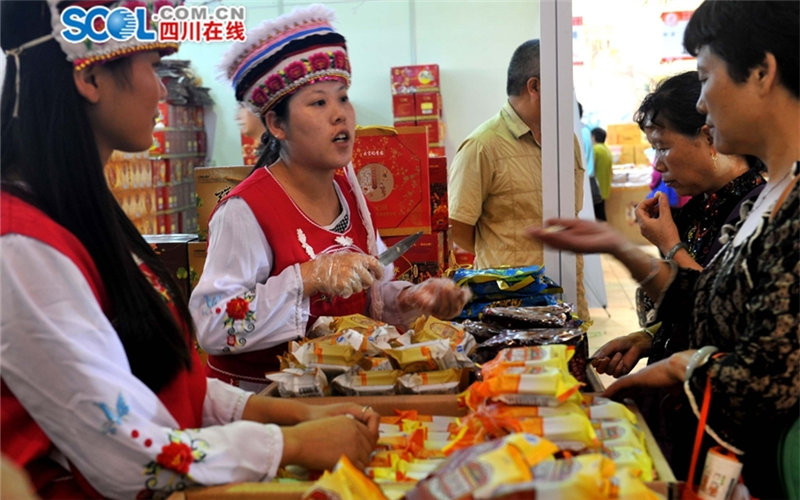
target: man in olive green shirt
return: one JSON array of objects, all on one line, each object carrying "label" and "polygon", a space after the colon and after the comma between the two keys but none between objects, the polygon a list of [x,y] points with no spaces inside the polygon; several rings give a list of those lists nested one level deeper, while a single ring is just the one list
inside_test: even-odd
[{"label": "man in olive green shirt", "polygon": [[[542,178],[541,151],[541,120],[539,64],[539,40],[529,40],[518,47],[514,53],[508,68],[507,89],[508,99],[498,114],[481,125],[462,143],[448,171],[448,205],[453,241],[461,248],[475,254],[475,268],[513,266],[543,265],[543,248],[541,243],[525,236],[524,228],[534,225],[542,225],[542,189],[548,187]],[[574,154],[575,190],[575,217],[580,210],[583,196],[583,171],[580,146],[575,138]],[[582,260],[579,255],[577,274],[579,316],[588,320],[588,309],[582,284]]]}]

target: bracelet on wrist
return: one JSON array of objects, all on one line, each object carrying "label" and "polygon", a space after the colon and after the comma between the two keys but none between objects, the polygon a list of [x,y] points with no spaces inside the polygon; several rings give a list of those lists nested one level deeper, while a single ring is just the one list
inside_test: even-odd
[{"label": "bracelet on wrist", "polygon": [[660,330],[662,323],[663,322],[659,322],[643,328],[642,327],[642,332],[647,334],[648,335],[652,338],[654,338],[655,334]]},{"label": "bracelet on wrist", "polygon": [[688,251],[688,247],[685,243],[681,241],[674,245],[665,255],[664,260],[672,260],[677,252],[683,249]]},{"label": "bracelet on wrist", "polygon": [[718,351],[718,347],[709,345],[700,348],[691,357],[686,367],[685,378],[685,382],[689,381],[695,369],[706,364],[712,355]]}]

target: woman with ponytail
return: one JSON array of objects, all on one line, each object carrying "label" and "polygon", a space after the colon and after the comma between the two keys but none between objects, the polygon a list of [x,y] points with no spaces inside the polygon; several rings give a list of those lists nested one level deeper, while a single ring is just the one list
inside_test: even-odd
[{"label": "woman with ponytail", "polygon": [[[156,71],[161,56],[177,51],[177,44],[131,40],[73,44],[62,37],[61,11],[70,6],[82,7],[86,2],[52,1],[2,1],[0,42],[7,57],[2,96],[2,190],[0,194],[0,269],[2,380],[0,413],[3,456],[28,474],[39,498],[164,498],[174,491],[197,485],[270,480],[281,465],[296,464],[313,469],[331,468],[343,454],[363,468],[377,439],[377,413],[352,403],[317,406],[255,395],[216,380],[207,380],[194,344],[194,327],[185,301],[160,261],[117,204],[106,183],[102,167],[114,150],[141,151],[150,147],[159,102],[167,93]],[[107,8],[153,9],[153,3],[114,1],[103,2]]]},{"label": "woman with ponytail", "polygon": [[269,132],[255,170],[218,205],[210,218],[208,254],[203,274],[190,299],[190,308],[198,328],[198,341],[208,353],[208,374],[256,392],[269,384],[264,373],[278,369],[278,355],[285,353],[289,341],[302,338],[317,317],[362,314],[396,325],[406,325],[424,313],[446,320],[459,314],[470,294],[447,278],[433,278],[419,284],[390,280],[394,267],[381,265],[376,257],[385,248],[373,225],[369,207],[356,178],[351,162],[355,133],[355,111],[348,97],[350,70],[344,37],[331,28],[332,11],[319,4],[299,9],[273,20],[268,20],[247,34],[247,43],[234,45],[222,65],[236,92],[236,98],[261,116]]}]

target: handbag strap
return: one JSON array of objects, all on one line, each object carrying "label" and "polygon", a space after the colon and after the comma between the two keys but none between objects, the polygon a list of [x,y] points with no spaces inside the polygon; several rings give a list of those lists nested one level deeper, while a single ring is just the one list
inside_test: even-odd
[{"label": "handbag strap", "polygon": [[708,375],[706,381],[699,419],[688,473],[687,484],[687,488],[694,489],[694,480],[697,464],[709,411],[711,395],[711,379]]}]

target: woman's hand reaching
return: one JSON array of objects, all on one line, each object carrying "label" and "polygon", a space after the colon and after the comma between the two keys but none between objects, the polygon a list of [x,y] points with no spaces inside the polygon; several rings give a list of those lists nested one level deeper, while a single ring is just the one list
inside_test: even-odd
[{"label": "woman's hand reaching", "polygon": [[629,373],[642,356],[647,356],[652,346],[652,336],[642,331],[637,331],[624,336],[613,339],[598,349],[592,357],[591,363],[598,373],[605,373],[617,378]]},{"label": "woman's hand reaching", "polygon": [[541,241],[548,246],[562,250],[566,250],[578,253],[609,253],[613,254],[625,246],[627,242],[622,235],[605,223],[579,219],[549,219],[543,227],[529,227],[525,231],[528,236]]},{"label": "woman's hand reaching", "polygon": [[421,314],[431,315],[440,319],[449,319],[458,315],[471,297],[471,291],[465,287],[459,287],[450,278],[432,278],[402,290],[398,296],[398,306],[405,311],[416,309]]}]

